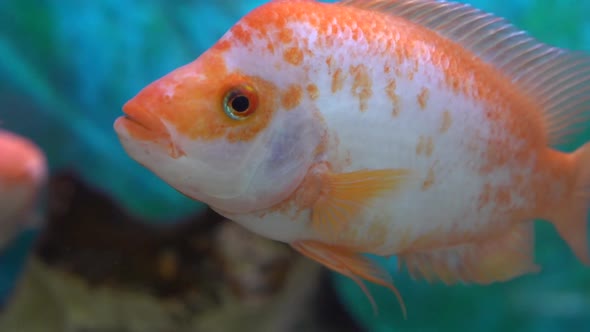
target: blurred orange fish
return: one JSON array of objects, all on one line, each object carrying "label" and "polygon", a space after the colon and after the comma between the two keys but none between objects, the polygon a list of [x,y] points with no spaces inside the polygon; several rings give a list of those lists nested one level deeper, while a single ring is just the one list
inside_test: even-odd
[{"label": "blurred orange fish", "polygon": [[41,220],[35,205],[37,201],[39,192],[46,181],[47,173],[47,167],[44,153],[30,140],[7,131],[0,129],[0,250],[8,245],[20,231],[26,228],[40,225]]},{"label": "blurred orange fish", "polygon": [[267,3],[242,18],[212,47],[194,61],[149,85],[123,107],[126,115],[116,120],[114,128],[128,154],[184,194],[206,203],[221,214],[263,236],[288,243],[297,251],[351,278],[364,287],[361,280],[366,279],[396,291],[387,272],[362,255],[368,253],[386,256],[395,255],[413,276],[450,283],[460,282],[485,284],[539,271],[534,261],[534,219],[549,220],[583,263],[590,264],[587,236],[587,212],[590,199],[590,145],[585,145],[573,153],[559,152],[554,147],[588,124],[590,105],[590,56],[543,45],[504,20],[464,4],[429,0],[343,1],[331,4],[307,0],[284,0]]}]

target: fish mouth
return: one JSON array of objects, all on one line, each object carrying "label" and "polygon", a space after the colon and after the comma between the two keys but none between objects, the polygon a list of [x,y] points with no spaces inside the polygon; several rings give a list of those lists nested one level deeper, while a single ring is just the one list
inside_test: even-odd
[{"label": "fish mouth", "polygon": [[175,144],[168,129],[159,116],[158,116],[142,106],[138,104],[136,100],[132,99],[123,106],[123,115],[116,119],[114,126],[115,130],[119,135],[139,141],[152,143],[164,148],[171,157],[176,158],[185,155],[184,151]]},{"label": "fish mouth", "polygon": [[125,121],[132,122],[134,125],[142,127],[146,130],[150,130],[150,129],[147,125],[143,124],[140,120],[128,114],[125,114],[121,117],[123,117]]},{"label": "fish mouth", "polygon": [[117,119],[121,126],[128,130],[132,136],[139,139],[142,133],[147,137],[144,138],[165,138],[170,139],[170,133],[160,118],[160,117],[153,113],[148,109],[139,104],[136,99],[132,99],[123,106],[123,115]]}]

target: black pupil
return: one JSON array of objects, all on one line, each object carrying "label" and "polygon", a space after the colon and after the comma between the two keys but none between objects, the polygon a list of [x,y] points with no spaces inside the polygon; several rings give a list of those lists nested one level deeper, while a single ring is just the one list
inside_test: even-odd
[{"label": "black pupil", "polygon": [[238,95],[240,96],[236,96],[231,102],[231,105],[234,111],[239,113],[244,112],[246,112],[249,108],[249,101],[247,97],[242,95]]}]

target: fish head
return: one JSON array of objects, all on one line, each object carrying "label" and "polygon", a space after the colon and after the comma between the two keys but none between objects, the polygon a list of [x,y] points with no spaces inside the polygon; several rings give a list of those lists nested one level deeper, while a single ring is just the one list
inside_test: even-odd
[{"label": "fish head", "polygon": [[47,174],[47,167],[45,155],[32,141],[20,136],[4,130],[0,130],[0,248],[5,239],[11,237],[19,229],[19,225],[27,224],[28,218],[33,212],[38,194],[46,182]]},{"label": "fish head", "polygon": [[[280,39],[269,32],[250,37],[243,36],[248,26],[241,21],[213,46],[192,62],[177,69],[148,85],[123,106],[124,115],[115,121],[114,127],[127,154],[177,190],[216,209],[236,213],[265,209],[279,203],[291,194],[302,180],[313,161],[317,157],[324,130],[315,102],[301,91],[309,79],[307,70],[285,65],[282,56],[270,51],[269,43],[274,44],[276,50],[280,45]],[[267,45],[262,49],[256,45]]]}]

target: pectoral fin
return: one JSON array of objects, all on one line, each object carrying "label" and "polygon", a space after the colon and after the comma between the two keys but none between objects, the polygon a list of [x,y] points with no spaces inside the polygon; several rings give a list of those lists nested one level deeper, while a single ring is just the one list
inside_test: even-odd
[{"label": "pectoral fin", "polygon": [[392,283],[391,278],[387,271],[381,268],[362,255],[348,248],[340,246],[331,245],[316,241],[297,241],[291,244],[293,248],[302,254],[320,263],[330,269],[347,276],[357,283],[369,299],[375,311],[378,309],[373,298],[365,286],[362,280],[363,279],[388,288],[395,294],[400,303],[404,317],[407,316],[405,304],[399,292]]},{"label": "pectoral fin", "polygon": [[416,278],[423,278],[429,281],[438,279],[447,284],[453,284],[458,282],[486,284],[498,281],[505,281],[529,273],[537,272],[541,269],[533,262],[534,250],[534,235],[532,222],[516,226],[508,232],[498,237],[475,243],[470,243],[424,252],[411,252],[399,255],[400,263],[406,265],[410,274]]},{"label": "pectoral fin", "polygon": [[353,222],[360,210],[368,206],[372,199],[376,198],[383,194],[397,190],[411,172],[407,169],[382,169],[378,170],[362,170],[346,173],[325,173],[321,174],[320,184],[321,190],[312,208],[312,227],[323,234],[333,235],[338,233],[346,226]]}]

